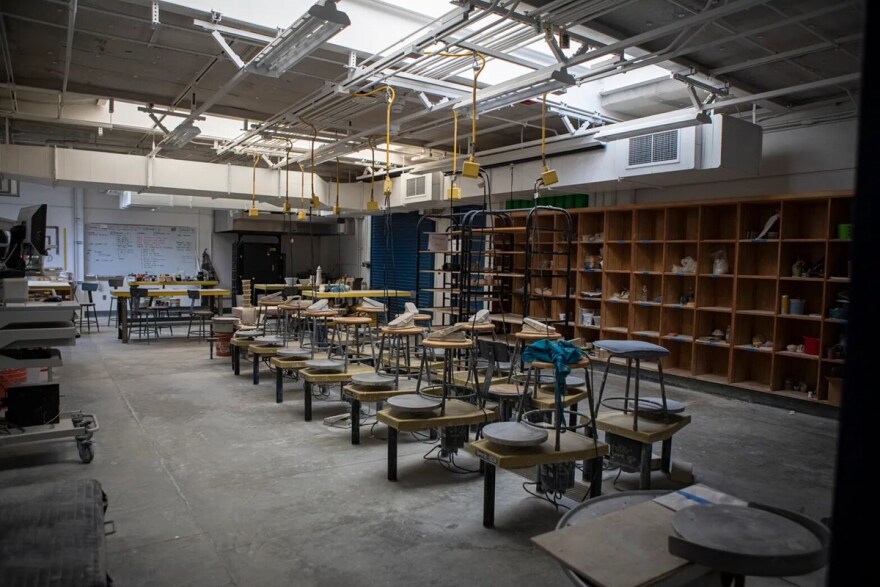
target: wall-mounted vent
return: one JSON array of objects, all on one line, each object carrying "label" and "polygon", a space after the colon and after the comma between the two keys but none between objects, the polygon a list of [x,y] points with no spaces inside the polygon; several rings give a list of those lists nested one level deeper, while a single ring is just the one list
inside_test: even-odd
[{"label": "wall-mounted vent", "polygon": [[628,167],[673,163],[679,160],[679,130],[670,130],[629,139]]},{"label": "wall-mounted vent", "polygon": [[406,180],[406,187],[405,198],[423,197],[423,196],[427,195],[426,188],[426,175],[418,175],[416,176],[408,177]]}]

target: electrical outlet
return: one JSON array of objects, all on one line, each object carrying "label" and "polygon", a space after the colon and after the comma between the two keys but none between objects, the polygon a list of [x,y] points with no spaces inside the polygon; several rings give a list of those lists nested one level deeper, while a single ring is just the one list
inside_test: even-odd
[{"label": "electrical outlet", "polygon": [[102,296],[102,300],[106,301],[107,299],[107,295],[105,294],[103,295]]}]

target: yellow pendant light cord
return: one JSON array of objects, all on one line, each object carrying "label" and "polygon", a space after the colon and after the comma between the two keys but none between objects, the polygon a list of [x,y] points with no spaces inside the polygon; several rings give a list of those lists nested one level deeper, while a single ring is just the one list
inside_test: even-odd
[{"label": "yellow pendant light cord", "polygon": [[302,164],[298,163],[301,173],[301,203],[300,208],[297,215],[298,220],[305,220],[306,217],[304,196],[305,188],[304,178],[305,174],[304,168]]},{"label": "yellow pendant light cord", "polygon": [[335,204],[333,208],[333,213],[338,216],[340,213],[339,199],[340,195],[340,182],[339,163],[339,159],[337,156],[336,161],[336,193]]},{"label": "yellow pendant light cord", "polygon": [[379,207],[374,197],[375,171],[375,145],[373,139],[369,138],[368,140],[371,152],[371,163],[370,186],[370,199],[367,204],[367,211],[376,211]]},{"label": "yellow pendant light cord", "polygon": [[290,214],[291,210],[289,199],[289,171],[288,167],[290,160],[290,153],[292,149],[292,142],[288,139],[287,141],[288,145],[286,152],[284,171],[285,171],[285,200],[282,211],[284,215]]},{"label": "yellow pendant light cord", "polygon": [[315,167],[314,155],[315,151],[315,143],[317,136],[317,130],[315,126],[301,117],[299,117],[300,121],[311,128],[312,132],[310,155],[310,176],[311,185],[310,208],[316,208],[319,206],[320,202],[315,193],[314,185]]},{"label": "yellow pendant light cord", "polygon": [[254,161],[252,171],[252,205],[248,212],[248,216],[254,217],[259,215],[259,211],[256,205],[256,170],[260,159],[260,155],[254,155]]},{"label": "yellow pendant light cord", "polygon": [[381,91],[386,91],[388,95],[388,99],[386,109],[386,131],[385,135],[386,153],[386,173],[383,185],[383,192],[386,198],[390,197],[393,187],[391,178],[390,155],[391,117],[391,109],[396,97],[395,89],[390,86],[384,85],[367,92],[352,93],[356,97],[367,97],[375,94]]},{"label": "yellow pendant light cord", "polygon": [[549,186],[558,182],[558,176],[555,170],[549,169],[546,158],[546,105],[547,93],[544,93],[542,97],[541,126],[541,150],[542,166],[541,181],[545,186]]},{"label": "yellow pendant light cord", "polygon": [[457,158],[458,122],[457,120],[458,116],[454,109],[452,113],[453,115],[453,162],[451,184],[449,192],[449,200],[461,199],[461,190],[456,186],[457,176]]}]

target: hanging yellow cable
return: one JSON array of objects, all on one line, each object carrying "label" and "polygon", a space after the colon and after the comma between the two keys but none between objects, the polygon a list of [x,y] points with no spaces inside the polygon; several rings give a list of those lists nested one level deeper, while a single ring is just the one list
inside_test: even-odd
[{"label": "hanging yellow cable", "polygon": [[[471,113],[472,121],[470,153],[468,160],[463,163],[462,170],[462,176],[470,178],[477,178],[479,175],[480,167],[475,158],[476,150],[477,128],[477,100],[476,96],[477,92],[478,77],[482,72],[486,65],[486,60],[484,55],[478,52],[471,51],[460,53],[439,52],[428,55],[434,55],[453,58],[472,57],[474,60],[474,75],[472,85],[472,109]],[[476,63],[479,59],[479,65]]]},{"label": "hanging yellow cable", "polygon": [[385,143],[386,147],[386,167],[385,178],[383,184],[383,192],[386,199],[390,198],[393,187],[391,178],[390,155],[391,116],[391,111],[396,95],[395,90],[390,86],[384,85],[367,92],[363,92],[353,93],[353,96],[360,97],[367,97],[384,90],[387,94],[386,121]]},{"label": "hanging yellow cable", "polygon": [[300,116],[299,120],[312,129],[312,133],[310,155],[310,167],[311,185],[310,208],[316,208],[320,205],[320,201],[316,195],[314,187],[315,165],[314,159],[315,145],[315,141],[317,137],[317,130],[315,126],[301,117]]},{"label": "hanging yellow cable", "polygon": [[373,139],[368,138],[371,152],[371,163],[370,186],[370,199],[367,204],[367,211],[376,211],[379,209],[379,205],[374,196],[375,172],[375,147]]},{"label": "hanging yellow cable", "polygon": [[253,170],[252,185],[252,204],[248,211],[248,217],[255,217],[259,215],[259,211],[256,205],[256,171],[258,163],[260,159],[260,155],[255,155],[254,158]]},{"label": "hanging yellow cable", "polygon": [[287,141],[288,145],[286,151],[284,171],[285,173],[285,200],[282,209],[283,214],[287,215],[291,213],[291,209],[289,201],[289,171],[288,167],[290,160],[290,154],[292,147],[292,142],[288,139]]},{"label": "hanging yellow cable", "polygon": [[461,199],[461,189],[456,185],[457,175],[457,151],[458,129],[457,114],[453,109],[453,126],[454,130],[453,139],[452,174],[451,181],[451,185],[448,196],[450,200],[456,200]]},{"label": "hanging yellow cable", "polygon": [[541,180],[545,186],[549,186],[559,182],[558,176],[555,170],[549,169],[546,159],[546,103],[547,93],[544,93],[542,97],[541,130],[541,149],[542,167]]},{"label": "hanging yellow cable", "polygon": [[298,163],[300,169],[301,175],[301,203],[297,215],[298,220],[306,220],[305,203],[305,181],[304,183],[305,172],[303,167],[301,163]]},{"label": "hanging yellow cable", "polygon": [[336,159],[336,194],[335,203],[333,207],[333,214],[338,215],[340,214],[339,198],[340,186],[339,161],[338,156]]}]

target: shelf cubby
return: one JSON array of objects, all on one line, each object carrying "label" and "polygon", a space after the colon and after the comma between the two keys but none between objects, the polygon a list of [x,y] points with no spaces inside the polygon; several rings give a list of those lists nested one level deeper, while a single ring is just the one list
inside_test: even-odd
[{"label": "shelf cubby", "polygon": [[833,317],[838,320],[848,320],[849,303],[842,300],[848,297],[852,285],[848,282],[836,282],[830,281],[825,284],[824,309],[823,317],[828,318],[832,318],[831,313],[831,308],[837,308],[845,310],[842,316]]},{"label": "shelf cubby", "polygon": [[769,313],[772,317],[777,311],[777,283],[775,280],[755,279],[748,279],[738,278],[736,285],[736,308],[737,312],[744,311]]},{"label": "shelf cubby", "polygon": [[783,239],[818,239],[824,241],[826,237],[829,215],[829,200],[823,200],[789,201],[782,201],[782,229],[781,234]]},{"label": "shelf cubby", "polygon": [[683,258],[688,257],[698,260],[698,247],[695,240],[694,242],[684,243],[681,242],[667,243],[665,249],[665,259],[663,269],[664,273],[673,273],[673,265],[681,266],[681,262]]},{"label": "shelf cubby", "polygon": [[641,242],[648,241],[652,242],[665,240],[665,222],[666,210],[662,208],[649,208],[647,209],[638,209],[635,213],[635,219],[636,231],[633,239]]},{"label": "shelf cubby", "polygon": [[[776,334],[774,342],[774,350],[778,353],[785,353],[790,352],[785,348],[789,345],[800,345],[804,344],[804,337],[810,337],[820,339],[820,345],[819,352],[822,353],[821,342],[821,322],[802,320],[779,320],[776,326]],[[795,353],[802,356],[818,359],[820,355],[811,355],[803,353]]]},{"label": "shelf cubby", "polygon": [[662,273],[664,270],[664,254],[662,242],[639,242],[634,245],[635,249],[635,257],[632,266],[633,273],[646,272]]},{"label": "shelf cubby", "polygon": [[735,244],[705,242],[700,244],[698,264],[698,274],[713,274],[714,257],[715,253],[723,251],[728,261],[728,271],[722,275],[731,275],[735,273],[736,264],[735,251],[736,247]]},{"label": "shelf cubby", "polygon": [[612,330],[621,328],[629,330],[630,308],[629,304],[624,303],[602,302],[601,323],[604,330]]},{"label": "shelf cubby", "polygon": [[732,321],[733,317],[730,313],[716,312],[697,312],[694,335],[695,339],[705,336],[711,336],[714,330],[719,330],[722,334],[726,332],[728,328],[733,326]]},{"label": "shelf cubby", "polygon": [[706,205],[700,207],[700,234],[699,239],[703,241],[714,240],[735,240],[737,237],[737,204],[729,204],[727,205]]},{"label": "shelf cubby", "polygon": [[631,276],[627,273],[605,273],[604,278],[603,295],[603,299],[607,300],[611,300],[614,294],[626,290],[630,292],[630,298],[627,300],[620,300],[621,303],[628,303],[632,299],[631,284]]},{"label": "shelf cubby", "polygon": [[608,270],[620,270],[631,271],[632,265],[632,245],[627,242],[620,243],[618,242],[610,242],[605,244],[604,248],[603,269]]},{"label": "shelf cubby", "polygon": [[[803,260],[808,268],[825,259],[826,253],[826,246],[824,242],[787,242],[783,241],[780,256],[779,276],[783,278],[793,277],[793,264],[799,260]],[[825,276],[820,274],[816,277],[822,278]]]},{"label": "shelf cubby", "polygon": [[606,242],[627,241],[632,241],[632,233],[633,211],[611,211],[606,214],[605,237]]},{"label": "shelf cubby", "polygon": [[661,310],[661,334],[665,337],[672,337],[682,340],[692,339],[694,335],[694,327],[695,311],[690,308],[678,306],[664,306]]},{"label": "shelf cubby", "polygon": [[[665,275],[663,281],[664,286],[663,297],[663,301],[664,305],[673,305],[677,304],[684,305],[688,303],[684,298],[696,293],[696,276],[689,274],[672,274],[670,275]],[[694,296],[694,302],[696,301]]]},{"label": "shelf cubby", "polygon": [[[604,233],[604,214],[600,212],[587,212],[579,215],[577,221],[578,234],[582,237],[594,236],[599,233]],[[580,238],[579,241],[583,242],[583,238]]]},{"label": "shelf cubby", "polygon": [[667,209],[666,216],[667,221],[666,236],[666,241],[696,241],[699,236],[699,227],[700,211],[699,207],[694,206],[690,207],[671,207]]},{"label": "shelf cubby", "polygon": [[[770,218],[781,210],[781,202],[743,202],[740,208],[740,229],[739,238],[747,240],[755,239],[762,233],[765,226]],[[768,232],[762,238],[769,239],[778,239],[780,234],[782,219],[777,219]]]},{"label": "shelf cubby", "polygon": [[[735,317],[733,333],[733,343],[735,347],[742,348],[751,347],[751,349],[758,350],[758,348],[753,346],[753,340],[755,336],[761,336],[767,341],[773,341],[774,337],[774,318],[770,316],[747,315],[737,314]],[[765,349],[769,352],[773,349],[768,347]]]},{"label": "shelf cubby", "polygon": [[851,241],[838,241],[829,242],[828,245],[826,264],[826,274],[829,279],[849,279],[851,276],[851,263],[853,246]]},{"label": "shelf cubby", "polygon": [[718,383],[728,383],[729,357],[730,351],[728,346],[720,344],[714,345],[708,345],[698,344],[694,346],[694,374],[699,378]]},{"label": "shelf cubby", "polygon": [[[802,316],[806,317],[812,314],[817,314],[821,315],[823,311],[823,282],[819,281],[798,280],[780,280],[779,283],[777,305],[777,314],[788,316],[798,316],[791,313],[791,299],[804,299],[804,310]],[[781,298],[785,295],[789,295],[789,312],[784,315],[781,309]]]},{"label": "shelf cubby", "polygon": [[733,298],[734,280],[729,278],[710,276],[700,276],[697,281],[696,304],[697,308],[721,308],[732,309],[733,305]]},{"label": "shelf cubby", "polygon": [[733,359],[731,373],[731,383],[744,388],[760,391],[771,391],[771,369],[773,357],[770,353],[757,352],[736,347],[733,352]]},{"label": "shelf cubby", "polygon": [[633,333],[650,333],[651,336],[660,337],[660,322],[661,308],[658,306],[643,306],[637,303],[631,308],[632,316],[632,329]]},{"label": "shelf cubby", "polygon": [[693,365],[693,344],[688,341],[664,338],[662,336],[659,344],[669,350],[669,355],[663,359],[663,369],[665,373],[674,375],[685,376],[691,376]]},{"label": "shelf cubby", "polygon": [[[639,303],[646,302],[659,304],[663,302],[662,280],[662,276],[649,274],[635,273],[631,281],[632,287],[630,298],[633,303]],[[643,300],[643,287],[646,293]]]},{"label": "shelf cubby", "polygon": [[840,240],[840,236],[838,232],[838,225],[843,224],[851,224],[854,218],[853,209],[853,202],[852,198],[832,198],[830,201],[830,216],[827,237],[831,240]]},{"label": "shelf cubby", "polygon": [[[772,373],[771,386],[771,390],[788,392],[793,391],[785,389],[785,380],[789,379],[796,384],[800,382],[806,383],[809,390],[816,391],[818,382],[819,361],[804,360],[800,358],[796,357],[777,355],[774,361],[774,367]],[[803,399],[807,399],[807,394],[803,393]]]},{"label": "shelf cubby", "polygon": [[738,276],[770,276],[774,277],[778,275],[779,251],[779,241],[741,241],[738,247],[737,272]]}]

